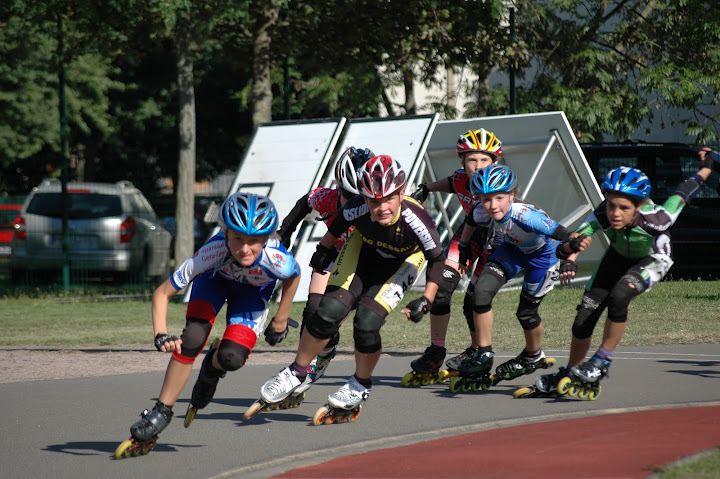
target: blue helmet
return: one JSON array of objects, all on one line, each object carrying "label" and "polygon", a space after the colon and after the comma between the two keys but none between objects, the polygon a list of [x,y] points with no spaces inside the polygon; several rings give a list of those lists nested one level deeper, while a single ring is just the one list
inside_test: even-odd
[{"label": "blue helmet", "polygon": [[623,166],[613,169],[606,175],[601,187],[601,189],[621,193],[643,199],[649,196],[651,189],[651,185],[647,176],[641,171],[635,168]]},{"label": "blue helmet", "polygon": [[259,236],[270,235],[276,231],[278,224],[278,215],[275,207],[272,201],[267,197],[254,194],[237,192],[229,196],[222,205],[220,214],[221,226],[243,234],[251,236]]},{"label": "blue helmet", "polygon": [[499,192],[508,192],[512,191],[517,187],[518,183],[517,177],[510,167],[505,165],[493,164],[477,171],[473,176],[470,182],[470,190],[475,194],[487,194]]}]

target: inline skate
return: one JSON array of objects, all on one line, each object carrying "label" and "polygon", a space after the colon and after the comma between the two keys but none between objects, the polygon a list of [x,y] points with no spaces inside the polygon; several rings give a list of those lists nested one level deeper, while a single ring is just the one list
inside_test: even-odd
[{"label": "inline skate", "polygon": [[130,427],[131,437],[119,445],[114,454],[114,459],[119,459],[148,454],[155,446],[157,442],[159,433],[163,431],[169,424],[173,416],[172,409],[161,402],[158,401],[152,410],[145,409],[141,414],[141,419]]},{"label": "inline skate", "polygon": [[325,355],[319,355],[309,364],[307,371],[307,376],[301,385],[289,396],[278,403],[277,409],[297,408],[306,397],[305,392],[318,380],[323,376],[330,362],[335,356],[337,352],[336,347],[333,347],[331,351]]},{"label": "inline skate", "polygon": [[482,352],[476,351],[474,356],[467,358],[461,362],[458,371],[459,375],[451,378],[449,385],[449,391],[452,393],[485,390],[488,390],[494,383],[493,375],[491,374],[494,358],[494,351]]},{"label": "inline skate", "polygon": [[198,410],[205,408],[213,399],[219,380],[225,377],[226,371],[216,369],[212,364],[212,359],[220,343],[220,339],[216,338],[212,343],[204,359],[196,382],[193,388],[190,404],[189,403],[184,422],[184,427],[188,428],[194,419]]},{"label": "inline skate", "polygon": [[417,387],[422,385],[435,384],[439,379],[439,369],[443,364],[446,354],[446,348],[438,346],[431,345],[424,351],[423,355],[411,362],[412,371],[403,376],[401,380],[401,385],[408,387],[409,386]]},{"label": "inline skate", "polygon": [[531,355],[524,349],[518,356],[498,366],[493,377],[493,385],[505,380],[506,381],[514,379],[523,375],[527,375],[532,373],[538,369],[546,369],[554,365],[556,362],[555,358],[547,357],[541,349],[539,352],[539,357]]},{"label": "inline skate", "polygon": [[277,375],[266,382],[261,388],[261,398],[255,401],[246,411],[243,416],[244,420],[249,420],[258,413],[263,411],[280,409],[282,403],[285,399],[289,404],[291,394],[300,387],[301,383],[296,374],[289,366],[280,371]]},{"label": "inline skate", "polygon": [[566,394],[570,396],[593,401],[599,397],[602,389],[600,384],[600,380],[609,376],[609,368],[611,364],[611,360],[602,359],[594,355],[590,360],[577,366],[570,367],[569,376],[560,380],[558,384],[558,394],[562,395]]},{"label": "inline skate", "polygon": [[517,389],[513,394],[513,398],[553,397],[557,397],[561,396],[558,392],[558,383],[564,378],[568,376],[569,372],[567,368],[561,367],[556,373],[545,374],[538,377],[534,385]]},{"label": "inline skate", "polygon": [[446,365],[447,369],[440,370],[438,374],[438,382],[447,382],[453,377],[459,376],[458,370],[462,361],[472,356],[476,353],[477,349],[471,346],[470,346],[460,354],[451,358],[446,361]]},{"label": "inline skate", "polygon": [[328,403],[318,409],[313,416],[313,425],[331,424],[336,423],[351,422],[355,421],[362,411],[362,403],[366,401],[369,396],[369,389],[359,383],[353,375],[339,390],[333,393],[328,396]]}]

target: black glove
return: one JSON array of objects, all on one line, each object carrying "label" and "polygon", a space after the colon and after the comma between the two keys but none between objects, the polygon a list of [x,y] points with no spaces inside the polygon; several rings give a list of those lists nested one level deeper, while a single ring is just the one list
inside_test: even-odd
[{"label": "black glove", "polygon": [[580,252],[580,245],[583,240],[589,236],[585,234],[582,234],[578,236],[567,241],[568,244],[570,248],[573,253],[576,253]]},{"label": "black glove", "polygon": [[567,260],[563,260],[561,263],[559,270],[560,274],[566,273],[567,272],[571,272],[575,273],[578,271],[578,267],[576,263],[573,261]]},{"label": "black glove", "polygon": [[422,204],[427,198],[430,192],[426,184],[419,184],[415,192],[414,192],[409,196]]},{"label": "black glove", "polygon": [[468,262],[472,259],[473,255],[472,251],[472,247],[469,242],[465,244],[460,242],[458,247],[459,257],[458,261],[460,265],[464,268],[469,267]]},{"label": "black glove", "polygon": [[715,155],[716,155],[714,151],[705,151],[705,155],[703,160],[701,164],[701,168],[708,168],[712,170],[716,170],[720,166],[715,160]]},{"label": "black glove", "polygon": [[290,250],[290,245],[292,234],[292,232],[288,232],[287,235],[285,232],[278,230],[277,233],[278,234],[280,238],[280,242],[284,245],[286,249]]},{"label": "black glove", "polygon": [[417,323],[421,321],[424,315],[428,312],[432,305],[432,303],[424,296],[419,298],[411,301],[405,307],[410,310],[410,318],[413,322]]},{"label": "black glove", "polygon": [[318,242],[315,253],[312,256],[309,265],[315,270],[319,272],[323,272],[330,264],[334,258],[331,253],[334,248],[327,248]]},{"label": "black glove", "polygon": [[273,326],[274,317],[270,322],[266,328],[264,332],[265,340],[270,346],[274,346],[283,341],[287,337],[289,328],[289,320],[284,331],[280,332],[276,332]]},{"label": "black glove", "polygon": [[166,333],[158,333],[154,339],[154,345],[158,351],[162,351],[162,346],[163,348],[164,343],[179,340],[176,336],[169,335]]}]

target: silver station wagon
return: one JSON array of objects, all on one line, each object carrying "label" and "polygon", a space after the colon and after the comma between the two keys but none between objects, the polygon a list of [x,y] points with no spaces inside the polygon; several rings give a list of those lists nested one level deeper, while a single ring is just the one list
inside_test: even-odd
[{"label": "silver station wagon", "polygon": [[[115,183],[68,183],[69,252],[71,270],[85,270],[89,272],[108,272],[120,279],[137,279],[158,278],[169,273],[171,235],[162,224],[144,195],[127,180]],[[17,278],[23,271],[46,270],[57,270],[62,268],[62,225],[63,207],[61,184],[58,180],[45,180],[31,192],[23,205],[15,226],[10,262],[11,274]]]}]

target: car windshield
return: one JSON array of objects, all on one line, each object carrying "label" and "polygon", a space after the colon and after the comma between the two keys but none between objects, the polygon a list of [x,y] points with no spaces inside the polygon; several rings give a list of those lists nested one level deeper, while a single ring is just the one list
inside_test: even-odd
[{"label": "car windshield", "polygon": [[[119,196],[93,193],[68,193],[69,205],[68,215],[69,219],[90,219],[117,216],[121,216],[121,204]],[[62,197],[60,192],[55,193],[39,193],[35,194],[27,208],[27,213],[56,218],[62,218]]]}]

